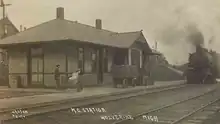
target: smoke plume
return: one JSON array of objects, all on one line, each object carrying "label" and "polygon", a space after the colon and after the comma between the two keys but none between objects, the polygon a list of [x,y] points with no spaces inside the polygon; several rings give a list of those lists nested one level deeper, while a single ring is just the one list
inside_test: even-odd
[{"label": "smoke plume", "polygon": [[176,43],[182,42],[186,35],[185,36],[185,32],[184,29],[182,29],[171,25],[169,26],[164,26],[166,27],[162,29],[158,34],[158,39],[163,42],[160,42],[165,45],[169,45],[178,44]]},{"label": "smoke plume", "polygon": [[199,45],[203,46],[204,44],[204,37],[201,31],[198,29],[196,24],[192,23],[189,23],[182,27],[184,28],[173,27],[169,26],[169,27],[164,28],[160,34],[160,38],[163,42],[162,43],[166,45],[171,45],[176,44],[181,42],[184,43],[189,43],[194,46]]},{"label": "smoke plume", "polygon": [[186,29],[186,41],[195,46],[199,45],[202,46],[204,45],[204,37],[202,33],[197,27],[195,24],[191,24],[187,26]]}]

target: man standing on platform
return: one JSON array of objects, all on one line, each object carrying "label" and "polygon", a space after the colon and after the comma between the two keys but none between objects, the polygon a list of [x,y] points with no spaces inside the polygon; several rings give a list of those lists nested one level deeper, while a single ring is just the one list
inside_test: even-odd
[{"label": "man standing on platform", "polygon": [[54,71],[55,75],[56,87],[58,90],[60,87],[60,73],[59,69],[60,65],[56,65],[55,72]]},{"label": "man standing on platform", "polygon": [[76,87],[77,85],[77,92],[79,92],[83,91],[83,86],[82,81],[83,73],[81,69],[79,69],[76,71],[78,75],[77,80]]}]

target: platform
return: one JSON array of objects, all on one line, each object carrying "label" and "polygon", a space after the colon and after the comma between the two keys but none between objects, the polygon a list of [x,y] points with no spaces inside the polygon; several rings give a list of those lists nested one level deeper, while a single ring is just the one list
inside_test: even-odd
[{"label": "platform", "polygon": [[[171,81],[169,82],[155,82],[155,85],[147,86],[141,86],[125,88],[121,88],[101,87],[97,87],[85,88],[84,91],[80,92],[76,92],[76,90],[74,89],[69,90],[65,90],[54,93],[39,95],[26,96],[20,97],[8,98],[0,99],[0,111],[1,111],[9,109],[23,107],[33,105],[37,105],[50,102],[63,101],[72,99],[75,100],[79,100],[85,98],[91,98],[97,96],[106,96],[119,93],[125,93],[134,91],[143,90],[148,89],[146,90],[154,89],[160,87],[165,87],[175,85],[179,85],[184,83],[184,81]],[[20,89],[20,90],[24,91],[26,89]],[[18,91],[19,89],[14,89]],[[28,89],[26,90],[30,91],[30,89]],[[47,91],[43,89],[41,89],[44,91]],[[13,89],[8,89],[11,90]]]}]

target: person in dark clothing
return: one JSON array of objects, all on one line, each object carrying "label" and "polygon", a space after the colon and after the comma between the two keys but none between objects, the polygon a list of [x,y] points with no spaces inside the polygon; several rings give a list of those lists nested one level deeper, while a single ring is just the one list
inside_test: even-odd
[{"label": "person in dark clothing", "polygon": [[81,79],[82,81],[83,71],[82,73],[81,69],[78,69],[77,71],[78,75],[78,79],[76,84],[77,88],[77,92],[81,92],[83,89],[83,85]]},{"label": "person in dark clothing", "polygon": [[60,88],[60,73],[59,69],[60,65],[56,65],[56,68],[54,73],[55,73],[56,88],[58,88],[56,89]]}]

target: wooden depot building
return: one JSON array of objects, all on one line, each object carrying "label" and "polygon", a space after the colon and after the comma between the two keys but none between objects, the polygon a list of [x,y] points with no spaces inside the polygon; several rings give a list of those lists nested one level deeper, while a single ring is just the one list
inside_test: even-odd
[{"label": "wooden depot building", "polygon": [[66,85],[68,77],[73,72],[74,72],[79,68],[83,69],[84,75],[83,81],[84,85],[94,85],[99,84],[112,83],[111,68],[115,55],[121,55],[118,60],[128,64],[136,64],[138,67],[143,68],[144,62],[143,60],[144,56],[149,56],[145,53],[150,53],[151,50],[142,32],[142,31],[119,33],[102,29],[102,23],[100,19],[96,20],[95,27],[82,24],[75,21],[71,21],[64,19],[64,8],[60,7],[57,10],[57,18],[49,21],[10,36],[5,38],[0,41],[0,48],[7,50],[9,71],[9,84],[14,88],[13,84],[15,77],[19,76],[23,87],[41,86],[48,87],[54,87],[56,84],[54,78],[54,70],[57,64],[60,64],[61,80],[61,85]]}]

